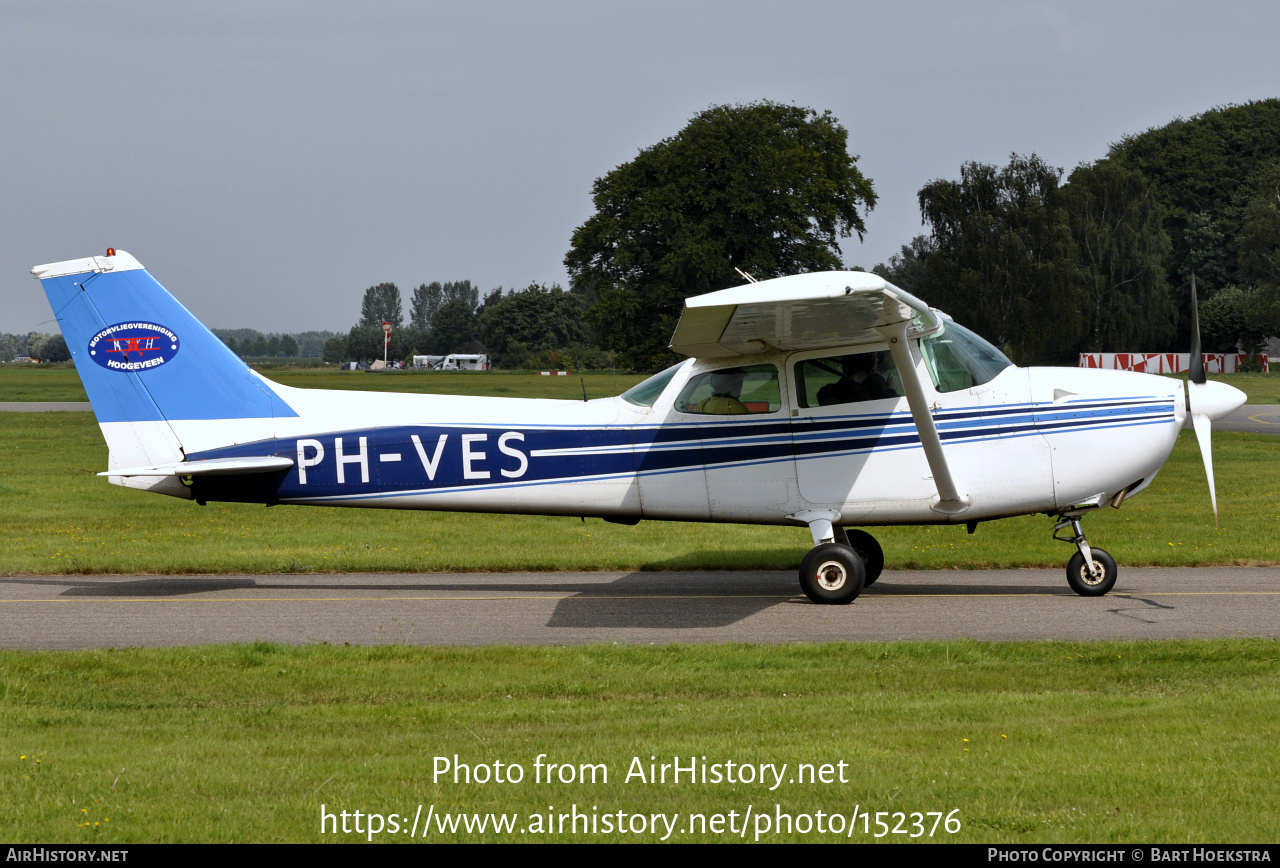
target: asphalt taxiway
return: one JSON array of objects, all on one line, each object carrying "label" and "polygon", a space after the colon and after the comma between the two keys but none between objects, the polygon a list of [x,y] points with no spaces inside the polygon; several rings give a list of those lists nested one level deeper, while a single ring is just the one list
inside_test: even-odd
[{"label": "asphalt taxiway", "polygon": [[1239,431],[1249,433],[1280,434],[1280,404],[1245,404],[1224,419],[1213,423],[1213,427],[1217,430]]},{"label": "asphalt taxiway", "polygon": [[793,572],[614,572],[221,576],[0,576],[0,648],[47,649],[186,645],[263,640],[285,643],[453,645],[520,644],[878,641],[974,638],[979,640],[1138,639],[1256,636],[1280,638],[1280,568],[1123,568],[1115,589],[1103,598],[1081,598],[1068,590],[1063,570],[945,571],[889,571],[850,606],[818,606],[802,597]]}]

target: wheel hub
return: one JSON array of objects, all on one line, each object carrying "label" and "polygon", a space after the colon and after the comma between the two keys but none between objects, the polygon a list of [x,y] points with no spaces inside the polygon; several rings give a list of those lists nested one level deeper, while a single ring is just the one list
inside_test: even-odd
[{"label": "wheel hub", "polygon": [[816,571],[816,582],[826,591],[837,591],[844,586],[848,578],[847,573],[843,565],[836,561],[824,561]]},{"label": "wheel hub", "polygon": [[1083,564],[1080,569],[1080,581],[1084,584],[1090,586],[1096,586],[1102,584],[1106,577],[1106,571],[1105,566],[1096,560],[1092,560],[1093,566],[1094,574],[1090,575],[1089,571]]}]

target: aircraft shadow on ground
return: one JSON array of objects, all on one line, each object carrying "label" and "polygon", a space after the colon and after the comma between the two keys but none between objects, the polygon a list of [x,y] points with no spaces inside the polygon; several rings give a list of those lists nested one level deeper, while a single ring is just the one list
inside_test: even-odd
[{"label": "aircraft shadow on ground", "polygon": [[151,578],[114,581],[84,581],[66,580],[54,582],[47,580],[43,583],[64,585],[72,584],[58,596],[66,597],[170,597],[201,593],[258,587],[257,582],[250,578],[194,577],[155,577]]},{"label": "aircraft shadow on ground", "polygon": [[[558,600],[545,626],[566,629],[711,629],[729,626],[777,606],[807,605],[792,571],[741,571],[661,570],[629,573],[607,582],[591,575],[558,577],[546,574],[528,579],[491,574],[453,575],[433,582],[428,575],[397,581],[352,581],[349,576],[309,576],[303,581],[284,576],[163,576],[128,578],[26,577],[5,579],[12,584],[61,586],[61,597],[142,598],[171,598],[189,595],[251,589],[258,591],[381,592],[392,594],[456,594],[569,595]],[[1066,588],[1056,584],[966,583],[895,584],[892,570],[879,583],[863,592],[862,602],[878,597],[1027,595],[1070,595]]]},{"label": "aircraft shadow on ground", "polygon": [[[236,589],[480,593],[571,593],[594,599],[624,597],[629,598],[655,597],[693,600],[731,596],[801,597],[798,585],[790,573],[724,571],[693,574],[645,571],[632,573],[607,584],[596,580],[533,581],[493,580],[494,574],[478,574],[475,580],[387,582],[347,580],[345,576],[318,576],[319,581],[293,582],[277,577],[160,576],[121,580],[101,579],[9,577],[2,579],[6,584],[43,585],[65,588],[59,596],[122,597],[167,597]],[[871,596],[963,596],[1009,594],[1069,594],[1066,588],[1057,584],[895,584],[892,571],[882,581],[862,593]]]},{"label": "aircraft shadow on ground", "polygon": [[297,582],[275,577],[154,577],[116,580],[63,578],[7,579],[13,584],[63,586],[62,597],[166,598],[228,590],[355,592],[548,595],[572,594],[558,601],[547,626],[573,628],[665,628],[717,627],[730,625],[775,605],[801,602],[798,585],[785,574],[755,572],[695,573],[646,573],[631,573],[604,583],[595,578],[554,580],[494,580],[491,573],[468,580],[457,577],[450,581],[354,582],[345,577],[333,576],[334,581]]},{"label": "aircraft shadow on ground", "polygon": [[578,594],[560,599],[546,625],[551,628],[610,628],[681,629],[726,627],[778,605],[798,605],[804,602],[797,583],[786,574],[741,572],[656,574],[647,572],[628,574],[612,582],[585,587]]}]

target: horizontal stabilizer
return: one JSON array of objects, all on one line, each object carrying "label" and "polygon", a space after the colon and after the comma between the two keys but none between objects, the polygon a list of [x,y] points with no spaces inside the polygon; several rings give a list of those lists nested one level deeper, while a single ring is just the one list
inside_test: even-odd
[{"label": "horizontal stabilizer", "polygon": [[97,476],[120,476],[125,477],[146,476],[229,475],[263,473],[288,469],[294,466],[294,460],[286,457],[267,456],[263,457],[228,458],[189,461],[155,466],[119,469],[98,473]]}]

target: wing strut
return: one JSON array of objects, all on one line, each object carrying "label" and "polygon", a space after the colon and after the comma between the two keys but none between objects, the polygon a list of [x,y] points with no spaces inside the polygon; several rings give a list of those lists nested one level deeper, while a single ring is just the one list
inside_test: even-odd
[{"label": "wing strut", "polygon": [[903,382],[908,402],[938,493],[939,501],[931,507],[936,511],[948,514],[961,513],[969,508],[971,501],[968,496],[960,493],[953,478],[920,380],[916,361],[911,352],[906,330],[908,321],[900,321],[874,329],[888,340],[891,355]]}]

